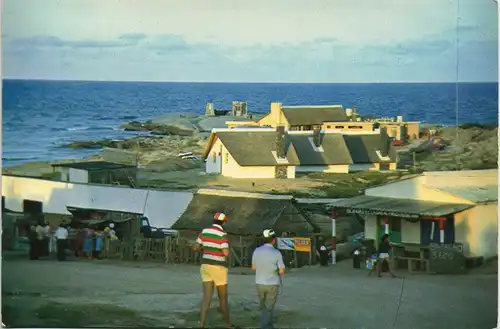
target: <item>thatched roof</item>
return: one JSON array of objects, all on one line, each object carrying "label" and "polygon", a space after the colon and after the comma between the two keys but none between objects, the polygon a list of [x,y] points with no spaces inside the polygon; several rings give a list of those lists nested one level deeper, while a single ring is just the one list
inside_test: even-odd
[{"label": "thatched roof", "polygon": [[[267,131],[257,130],[253,131],[235,130],[230,131],[217,132],[217,135],[237,163],[243,166],[274,166],[279,164],[273,152],[277,151],[276,139],[277,133],[274,131]],[[294,165],[298,165],[299,161],[295,152],[288,141],[285,140],[285,153],[289,164]]]},{"label": "thatched roof", "polygon": [[344,109],[342,105],[309,106],[282,106],[282,111],[287,120],[290,125],[320,125],[324,122],[344,122],[348,121]]},{"label": "thatched roof", "polygon": [[[284,138],[284,152],[289,165],[310,166],[341,165],[350,164],[395,162],[397,158],[396,150],[390,143],[389,139],[386,135],[369,133],[365,134],[347,135],[335,132],[322,132],[320,138],[322,151],[318,152],[312,143],[313,131],[287,131]],[[241,166],[275,166],[280,164],[276,158],[277,152],[276,131],[260,129],[255,129],[251,131],[245,130],[234,129],[230,130],[213,132],[221,141],[235,160]],[[384,148],[388,151],[387,158],[382,158],[377,154],[378,150],[382,155]],[[208,144],[213,144],[216,139],[212,137]],[[208,157],[209,146],[204,156]],[[255,144],[259,147],[250,147]]]},{"label": "thatched roof", "polygon": [[211,225],[213,221],[213,217],[216,212],[224,212],[228,217],[228,221],[224,228],[228,234],[245,235],[260,235],[264,229],[273,227],[276,222],[291,203],[291,198],[285,197],[266,197],[262,198],[241,196],[237,194],[233,196],[218,194],[212,194],[196,193],[186,210],[176,222],[172,225],[172,229],[179,230],[195,230],[200,231],[204,228]]}]

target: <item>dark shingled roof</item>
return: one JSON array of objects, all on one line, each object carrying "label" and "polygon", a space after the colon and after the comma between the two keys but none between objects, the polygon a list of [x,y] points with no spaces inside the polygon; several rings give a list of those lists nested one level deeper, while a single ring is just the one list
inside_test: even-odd
[{"label": "dark shingled roof", "polygon": [[282,106],[282,112],[290,125],[294,126],[295,125],[320,125],[324,122],[330,121],[331,122],[344,122],[348,121],[343,106],[339,105],[331,106]]},{"label": "dark shingled roof", "polygon": [[136,166],[102,161],[93,161],[91,162],[77,162],[69,163],[53,164],[52,167],[65,167],[69,168],[80,169],[88,171],[92,171],[109,170],[119,169],[136,168]]},{"label": "dark shingled roof", "polygon": [[291,204],[291,199],[269,199],[250,197],[235,197],[205,194],[195,194],[192,200],[189,204],[186,210],[176,222],[172,225],[172,229],[177,230],[201,230],[206,227],[210,226],[213,222],[213,217],[216,212],[223,212],[228,216],[228,220],[224,227],[227,233],[239,235],[260,235],[264,229],[273,227],[284,211],[287,206]]},{"label": "dark shingled roof", "polygon": [[376,215],[389,216],[412,217],[416,218],[421,217],[441,217],[460,212],[475,206],[468,204],[455,204],[417,200],[392,198],[369,196],[363,195],[339,201],[334,207],[350,210],[356,213],[364,213]]},{"label": "dark shingled roof", "polygon": [[379,163],[388,162],[395,162],[397,158],[397,154],[395,148],[391,146],[389,147],[389,151],[387,155],[391,160],[381,160],[375,151],[382,151],[384,143],[390,143],[389,139],[385,140],[381,135],[344,135],[343,138],[352,158],[353,163],[372,163],[381,162]]},{"label": "dark shingled roof", "polygon": [[341,134],[322,134],[321,139],[321,147],[323,148],[323,152],[318,152],[314,150],[311,144],[310,138],[314,138],[312,133],[310,134],[289,134],[288,137],[291,142],[294,146],[298,156],[301,166],[318,165],[352,164],[353,162],[350,156],[349,151],[343,139]]},{"label": "dark shingled roof", "polygon": [[[290,165],[312,166],[317,165],[321,166],[330,165],[365,163],[374,163],[395,162],[397,158],[396,151],[388,138],[378,134],[356,135],[344,135],[340,133],[321,133],[321,146],[323,152],[315,151],[310,140],[313,136],[313,132],[286,132],[285,137],[285,144],[287,160]],[[279,164],[273,154],[276,150],[276,139],[277,133],[273,131],[244,131],[233,130],[231,131],[215,132],[231,155],[240,166],[274,166]],[[377,155],[376,150],[382,151],[384,146],[384,139],[389,149],[388,155],[391,160],[383,160]]]},{"label": "dark shingled roof", "polygon": [[[217,132],[216,134],[221,140],[228,150],[228,151],[238,164],[244,166],[273,166],[278,164],[275,157],[272,152],[276,150],[276,139],[277,133],[274,131],[239,131],[235,130],[231,131]],[[294,149],[290,149],[290,143],[285,141],[288,164],[297,165],[300,164]]]}]

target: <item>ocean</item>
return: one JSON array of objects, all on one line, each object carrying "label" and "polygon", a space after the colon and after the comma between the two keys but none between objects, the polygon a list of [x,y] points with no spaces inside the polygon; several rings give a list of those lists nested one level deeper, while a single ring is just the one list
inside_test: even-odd
[{"label": "ocean", "polygon": [[[204,113],[206,102],[213,101],[216,108],[230,108],[233,100],[247,101],[249,112],[267,113],[273,100],[288,105],[313,105],[342,104],[345,108],[357,105],[360,115],[394,116],[403,115],[404,119],[447,125],[455,125],[455,84],[411,84],[288,84],[266,83],[172,83],[53,81],[3,80],[2,97],[2,124],[3,132],[2,163],[4,167],[35,161],[46,161],[70,158],[81,158],[98,152],[98,150],[72,150],[60,146],[73,141],[100,139],[124,139],[139,135],[139,133],[122,131],[118,127],[123,123],[134,120],[147,120],[170,112],[187,112]],[[498,123],[498,83],[461,83],[459,87],[459,122]]]}]

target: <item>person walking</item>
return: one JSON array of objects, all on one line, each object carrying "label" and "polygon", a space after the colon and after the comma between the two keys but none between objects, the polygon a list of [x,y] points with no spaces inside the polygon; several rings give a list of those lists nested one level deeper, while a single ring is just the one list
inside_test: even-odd
[{"label": "person walking", "polygon": [[64,227],[62,223],[60,223],[58,228],[56,229],[55,234],[57,240],[56,244],[57,252],[57,257],[58,261],[64,261],[66,258],[66,244],[68,236],[68,230]]},{"label": "person walking", "polygon": [[325,244],[323,239],[320,240],[319,249],[320,265],[323,266],[328,266],[328,261],[329,253],[327,248]]},{"label": "person walking", "polygon": [[382,267],[383,269],[384,264],[387,265],[387,268],[393,278],[397,277],[394,273],[392,269],[392,267],[389,261],[390,257],[389,252],[391,248],[390,242],[388,234],[384,234],[381,239],[378,250],[378,258],[376,264],[377,273],[378,277],[381,277]]},{"label": "person walking", "polygon": [[215,285],[217,292],[221,311],[226,327],[230,328],[235,326],[231,325],[229,316],[227,291],[228,277],[227,258],[229,255],[229,246],[227,234],[223,228],[227,221],[228,217],[223,213],[216,213],[214,216],[213,224],[209,227],[202,230],[197,239],[194,248],[195,251],[202,250],[203,254],[202,258],[200,272],[203,285],[203,299],[201,307],[200,322],[200,326],[204,329],[206,322],[206,317],[211,303],[213,292],[213,286]]},{"label": "person walking", "polygon": [[282,255],[274,246],[276,241],[276,235],[273,230],[267,229],[263,231],[264,244],[255,250],[252,257],[252,269],[256,272],[255,279],[259,300],[261,313],[260,320],[260,329],[266,329],[273,328],[272,319],[274,309],[277,299],[281,278],[285,272],[285,267]]}]

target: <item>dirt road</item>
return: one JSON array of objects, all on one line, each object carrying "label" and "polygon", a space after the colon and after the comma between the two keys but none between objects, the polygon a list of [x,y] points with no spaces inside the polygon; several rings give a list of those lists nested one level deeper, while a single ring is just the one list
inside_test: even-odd
[{"label": "dirt road", "polygon": [[[199,302],[201,298],[198,267],[187,265],[171,265],[144,263],[125,263],[114,261],[74,261],[60,262],[48,260],[30,261],[20,258],[4,257],[2,265],[2,304],[3,322],[12,326],[56,326],[197,326]],[[282,293],[279,297],[276,314],[278,327],[393,328],[405,329],[410,328],[492,328],[496,326],[497,310],[497,276],[493,274],[451,276],[405,275],[405,279],[367,277],[367,271],[352,269],[348,260],[327,268],[312,267],[293,270],[286,274]],[[248,269],[231,269],[230,274],[230,303],[232,320],[237,326],[258,326],[258,308],[252,274]],[[222,324],[214,302],[208,324],[215,326]]]}]

